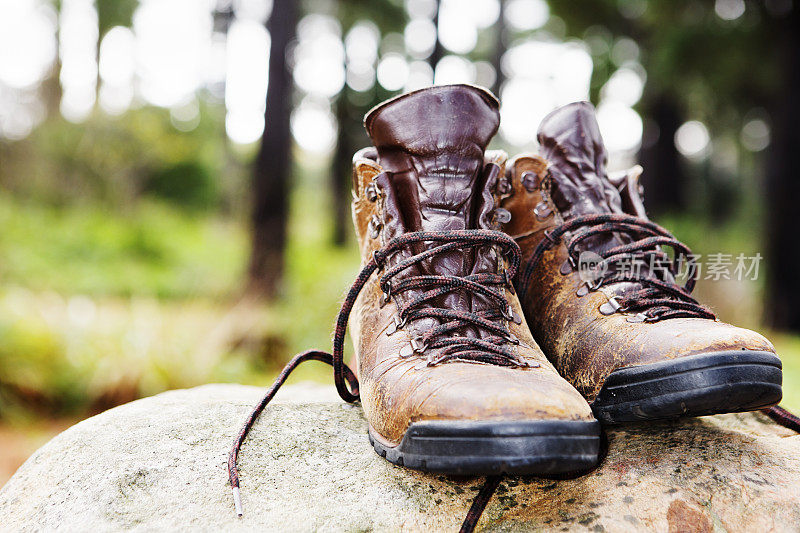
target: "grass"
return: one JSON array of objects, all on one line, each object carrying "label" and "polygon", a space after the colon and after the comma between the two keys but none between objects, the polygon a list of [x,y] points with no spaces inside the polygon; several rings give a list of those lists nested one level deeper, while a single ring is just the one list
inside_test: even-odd
[{"label": "grass", "polygon": [[107,297],[149,296],[158,298],[219,297],[229,295],[240,282],[247,249],[246,233],[241,224],[217,217],[189,213],[168,205],[145,201],[125,213],[95,205],[55,208],[51,206],[20,202],[0,193],[0,279],[3,285],[19,285],[33,290]]},{"label": "grass", "polygon": [[773,335],[769,335],[775,346],[777,352],[781,357],[783,364],[783,375],[784,379],[783,388],[784,395],[781,405],[792,411],[796,414],[800,414],[800,336],[777,333]]},{"label": "grass", "polygon": [[[146,201],[122,213],[94,205],[58,207],[27,203],[0,194],[0,374],[0,418],[21,423],[32,416],[83,416],[132,399],[170,389],[220,381],[266,385],[292,353],[311,348],[330,349],[331,332],[340,301],[358,269],[358,259],[353,242],[344,247],[331,246],[324,198],[314,192],[314,174],[301,175],[294,195],[285,280],[278,301],[268,306],[242,298],[241,290],[248,251],[247,227],[244,221],[194,213],[165,204]],[[296,379],[330,379],[330,370],[322,365],[305,365]]]}]

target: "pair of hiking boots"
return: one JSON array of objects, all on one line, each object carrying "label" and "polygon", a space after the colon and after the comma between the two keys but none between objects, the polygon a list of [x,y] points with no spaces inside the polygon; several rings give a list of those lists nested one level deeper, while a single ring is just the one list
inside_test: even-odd
[{"label": "pair of hiking boots", "polygon": [[[369,424],[369,438],[376,451],[393,463],[426,470],[462,474],[548,474],[583,470],[597,463],[601,422],[608,424],[752,410],[774,405],[781,399],[781,363],[770,342],[757,333],[720,322],[690,295],[696,276],[691,273],[683,285],[675,281],[691,252],[644,213],[637,169],[610,177],[606,170],[606,154],[592,107],[586,103],[569,104],[546,116],[537,133],[542,155],[521,155],[508,162],[504,152],[485,150],[499,126],[499,104],[493,95],[477,86],[457,85],[423,89],[385,102],[369,112],[364,123],[374,146],[354,156],[353,213],[363,265],[373,264],[378,273],[367,281],[354,304],[351,325],[361,402]],[[634,258],[639,268],[622,268]]]},{"label": "pair of hiking boots", "polygon": [[[237,452],[252,423],[296,365],[310,359],[331,363],[338,392],[347,402],[360,400],[369,424],[369,438],[376,451],[393,463],[419,469],[456,474],[556,474],[586,470],[598,462],[601,422],[609,424],[752,410],[774,405],[781,400],[782,365],[769,341],[757,333],[723,323],[691,296],[697,271],[679,276],[691,252],[664,229],[648,220],[642,203],[638,169],[612,176],[605,169],[607,156],[591,105],[572,103],[546,116],[537,134],[542,155],[521,155],[508,162],[505,152],[485,150],[499,126],[499,103],[490,92],[467,84],[425,88],[387,101],[369,112],[364,122],[373,145],[354,156],[353,215],[363,267],[345,299],[335,327],[333,354],[314,351],[299,354],[289,363],[243,427],[229,459],[231,482],[238,502]],[[354,371],[344,364],[343,350],[348,321],[355,346]],[[637,268],[623,268],[635,258]]]}]

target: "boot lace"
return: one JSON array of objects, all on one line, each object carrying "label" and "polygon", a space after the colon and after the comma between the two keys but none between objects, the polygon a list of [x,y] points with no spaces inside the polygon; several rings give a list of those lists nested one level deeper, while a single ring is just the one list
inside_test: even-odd
[{"label": "boot lace", "polygon": [[[395,294],[410,290],[423,291],[406,302],[399,302],[395,322],[388,330],[389,335],[409,322],[424,318],[434,318],[441,322],[413,339],[409,350],[400,355],[408,356],[440,347],[437,354],[428,355],[428,365],[434,365],[453,360],[480,362],[504,366],[529,366],[533,364],[518,357],[507,345],[520,344],[499,319],[514,320],[514,314],[503,293],[492,286],[513,287],[511,281],[518,269],[521,253],[515,241],[504,233],[486,230],[461,230],[441,232],[415,232],[402,235],[374,254],[374,259],[380,270],[391,255],[416,243],[431,243],[427,249],[402,260],[385,271],[379,282],[386,300]],[[420,264],[433,256],[457,249],[462,250],[487,245],[498,245],[511,259],[505,275],[494,273],[476,273],[463,276],[441,275],[424,275],[408,276],[395,280],[396,276],[416,264]],[[479,294],[495,304],[489,309],[472,312],[430,306],[433,300],[454,291]],[[455,334],[458,330],[474,325],[488,332],[492,335],[484,338]]]},{"label": "boot lace", "polygon": [[[242,517],[239,475],[237,464],[241,446],[255,422],[292,372],[303,362],[313,360],[323,362],[333,367],[334,383],[341,398],[350,404],[359,400],[358,378],[344,362],[344,345],[349,316],[361,291],[374,272],[384,269],[385,262],[391,255],[416,243],[431,243],[430,248],[402,260],[386,270],[379,281],[386,299],[393,293],[414,289],[429,289],[397,309],[401,321],[410,321],[427,317],[438,318],[441,323],[425,332],[419,340],[424,348],[441,348],[437,357],[428,359],[427,364],[431,366],[453,360],[469,361],[506,366],[538,367],[539,363],[524,361],[505,346],[519,342],[501,325],[497,323],[499,318],[509,319],[510,307],[502,292],[491,288],[492,285],[502,285],[512,288],[512,281],[520,264],[521,252],[515,241],[504,233],[487,230],[461,230],[453,231],[407,233],[392,240],[374,254],[362,268],[348,292],[338,314],[334,332],[332,353],[312,350],[295,355],[283,369],[257,405],[253,408],[236,438],[228,458],[228,472],[237,514]],[[498,245],[510,259],[506,274],[482,273],[459,276],[422,275],[406,277],[392,282],[399,273],[440,253],[490,245]],[[456,290],[476,292],[501,305],[501,310],[466,312],[420,306],[426,302]],[[471,325],[495,334],[484,339],[462,336],[442,338],[447,334]],[[419,346],[411,353],[422,352]]]},{"label": "boot lace", "polygon": [[[691,297],[699,272],[691,262],[692,251],[661,226],[645,219],[625,214],[591,214],[577,216],[545,233],[545,237],[537,246],[523,274],[519,289],[520,294],[526,293],[536,265],[546,251],[551,249],[569,232],[575,232],[568,236],[567,251],[570,263],[576,265],[577,245],[588,238],[610,232],[628,234],[633,240],[629,243],[615,246],[598,254],[603,260],[597,265],[598,277],[587,284],[590,290],[596,290],[605,285],[620,282],[636,282],[642,287],[625,295],[611,298],[612,312],[635,313],[639,320],[651,322],[672,318],[687,317],[715,319],[714,313]],[[619,268],[632,259],[640,259],[647,265],[660,265],[658,269]],[[681,285],[674,280],[679,276],[684,261],[689,261],[690,266],[685,283]],[[675,251],[672,259],[661,247],[669,247]]]}]

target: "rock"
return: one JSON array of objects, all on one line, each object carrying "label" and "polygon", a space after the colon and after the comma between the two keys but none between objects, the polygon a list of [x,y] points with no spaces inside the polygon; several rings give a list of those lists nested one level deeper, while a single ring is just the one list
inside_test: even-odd
[{"label": "rock", "polygon": [[[210,385],[188,390],[173,391],[118,407],[82,422],[59,435],[32,456],[0,492],[0,529],[5,530],[207,530],[380,530],[457,530],[482,482],[482,478],[449,478],[396,467],[376,455],[366,440],[366,424],[360,408],[339,401],[332,387],[300,386],[285,387],[259,420],[243,448],[240,462],[244,518],[235,517],[226,471],[227,452],[247,412],[262,394],[263,389],[234,385]],[[762,414],[741,414],[627,427],[609,431],[610,452],[601,467],[585,477],[558,481],[535,478],[505,478],[482,516],[478,529],[513,531],[534,529],[614,531],[736,531],[797,530],[800,519],[800,436],[775,424]]]}]

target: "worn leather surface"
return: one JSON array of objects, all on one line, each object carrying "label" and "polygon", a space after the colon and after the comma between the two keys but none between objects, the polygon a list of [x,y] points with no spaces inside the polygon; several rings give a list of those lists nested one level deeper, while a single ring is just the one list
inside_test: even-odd
[{"label": "worn leather surface", "polygon": [[[598,310],[609,298],[638,284],[620,282],[579,297],[576,292],[584,283],[572,268],[564,275],[561,270],[567,259],[566,238],[560,243],[545,253],[533,272],[530,287],[522,302],[525,315],[535,338],[558,371],[591,402],[595,398],[609,374],[617,369],[709,352],[742,349],[775,352],[771,343],[758,333],[713,320],[697,318],[674,318],[661,321],[630,323],[626,314],[603,315]],[[509,164],[506,177],[510,182],[510,192],[502,196],[500,205],[511,212],[512,220],[502,228],[516,239],[523,252],[523,272],[545,231],[578,214],[614,212],[646,217],[638,183],[639,167],[610,179],[605,169],[606,155],[590,103],[576,103],[559,109],[544,120],[538,136],[543,155],[520,155]],[[609,234],[585,242],[583,248],[595,251],[620,243],[625,236]],[[550,212],[548,217],[537,217],[534,212],[538,205],[541,213]],[[522,179],[526,172],[534,173],[537,179]],[[524,186],[535,182],[536,187]]]},{"label": "worn leather surface", "polygon": [[[445,86],[425,89],[404,95],[375,108],[365,118],[365,127],[376,149],[377,158],[385,173],[377,182],[382,190],[392,190],[385,203],[384,237],[389,240],[406,232],[459,230],[490,227],[494,204],[486,184],[487,174],[484,170],[484,151],[499,127],[499,104],[491,94],[481,89],[465,86]],[[464,275],[480,271],[496,271],[498,258],[483,248],[435,255],[429,260],[402,273],[399,277],[424,274]],[[448,294],[433,303],[440,307],[465,311],[477,311],[486,307],[486,301],[462,292]],[[435,319],[424,319],[412,326],[421,330],[435,325]],[[466,327],[462,334],[481,337],[482,332]],[[415,291],[399,295],[400,302],[415,297]],[[391,259],[392,265],[409,255],[402,252]],[[422,251],[418,246],[415,253]]]},{"label": "worn leather surface", "polygon": [[[494,228],[496,178],[484,169],[505,165],[505,153],[484,150],[499,124],[498,104],[490,93],[472,86],[459,85],[425,89],[392,100],[370,112],[365,122],[376,148],[359,151],[354,158],[353,216],[363,264],[391,239],[407,231]],[[428,351],[403,359],[398,352],[433,319],[419,320],[387,336],[387,329],[397,314],[397,305],[412,294],[395,295],[383,306],[378,272],[367,284],[356,302],[350,321],[363,408],[371,426],[388,444],[398,444],[411,422],[436,419],[467,420],[594,420],[590,408],[578,392],[559,376],[535,342],[524,320],[507,322],[508,330],[519,338],[518,354],[540,366],[525,368],[455,361],[427,367]],[[437,256],[415,271],[462,276],[472,272],[497,271],[507,267],[498,251],[487,248],[475,253],[464,251]],[[479,296],[455,293],[431,305],[445,305],[468,310],[480,309],[486,302]],[[506,288],[505,295],[518,318],[522,316],[521,305],[513,292]],[[472,328],[463,328],[462,335],[483,335]],[[393,261],[405,256],[399,252]]]}]

